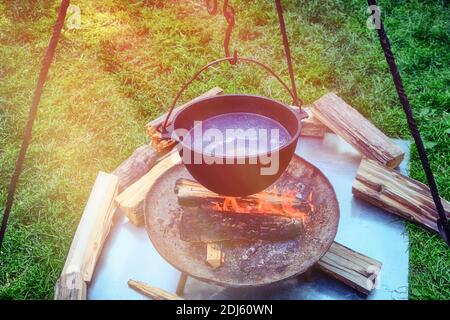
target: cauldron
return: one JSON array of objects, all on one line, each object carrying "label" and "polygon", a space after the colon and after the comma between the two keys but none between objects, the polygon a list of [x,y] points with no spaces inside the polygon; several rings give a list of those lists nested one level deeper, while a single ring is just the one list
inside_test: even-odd
[{"label": "cauldron", "polygon": [[[178,150],[186,168],[193,177],[201,184],[210,190],[221,195],[230,196],[245,196],[257,193],[272,185],[285,171],[293,156],[301,130],[301,115],[300,110],[296,110],[278,101],[265,97],[253,95],[241,95],[235,94],[210,97],[197,100],[187,105],[175,115],[169,126],[169,119],[179,97],[191,82],[196,79],[201,72],[216,63],[229,60],[229,58],[224,58],[213,62],[202,68],[189,82],[185,84],[176,97],[160,131],[166,136],[178,141]],[[246,113],[265,117],[275,121],[286,130],[290,137],[287,142],[272,150],[244,155],[236,155],[232,157],[225,155],[206,154],[201,150],[193,147],[192,143],[186,143],[186,132],[190,132],[194,127],[196,121],[204,121],[217,116],[238,113]],[[237,59],[255,63],[262,66],[279,80],[287,90],[291,93],[283,81],[267,67],[252,59],[239,58]]]}]

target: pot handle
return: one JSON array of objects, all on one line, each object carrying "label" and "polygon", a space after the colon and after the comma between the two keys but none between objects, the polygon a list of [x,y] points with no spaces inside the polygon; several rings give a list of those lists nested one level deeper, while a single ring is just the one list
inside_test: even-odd
[{"label": "pot handle", "polygon": [[270,74],[276,78],[289,93],[293,100],[293,105],[297,105],[301,114],[302,119],[302,111],[301,106],[303,103],[299,98],[297,103],[296,98],[285,82],[268,66],[256,60],[251,58],[237,57],[225,57],[211,62],[202,67],[189,81],[184,84],[175,97],[168,112],[164,123],[157,128],[158,131],[163,134],[168,134],[167,128],[169,120],[176,105],[179,99],[183,92],[187,89],[189,85],[199,77],[201,73],[208,69],[212,66],[220,63],[226,61],[240,61],[255,64],[263,68]]}]

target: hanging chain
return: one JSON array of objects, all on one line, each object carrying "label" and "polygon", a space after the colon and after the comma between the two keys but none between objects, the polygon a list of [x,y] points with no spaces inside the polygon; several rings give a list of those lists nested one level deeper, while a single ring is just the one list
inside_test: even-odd
[{"label": "hanging chain", "polygon": [[[292,92],[294,95],[294,105],[298,106],[301,111],[301,107],[303,104],[303,102],[298,96],[293,65],[290,47],[284,18],[282,5],[281,4],[281,0],[275,0],[276,8],[279,20],[280,30],[282,37],[288,69],[291,82]],[[302,117],[307,117],[307,114],[304,112],[302,112]]]},{"label": "hanging chain", "polygon": [[[234,58],[229,61],[232,65],[236,65],[238,55],[236,48],[234,51],[232,57],[230,54],[229,46],[234,26],[235,26],[235,9],[228,4],[228,0],[224,0],[223,9],[222,8],[223,15],[228,24],[225,35],[224,42],[224,46],[225,56],[228,58]],[[213,15],[217,14],[218,10],[218,0],[206,0],[206,4],[207,10],[209,14]]]}]

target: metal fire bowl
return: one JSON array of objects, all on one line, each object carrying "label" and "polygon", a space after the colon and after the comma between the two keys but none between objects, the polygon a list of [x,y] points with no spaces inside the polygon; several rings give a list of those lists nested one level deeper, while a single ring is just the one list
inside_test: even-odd
[{"label": "metal fire bowl", "polygon": [[339,206],[333,187],[320,170],[308,162],[295,155],[292,159],[286,171],[274,184],[280,192],[299,188],[298,196],[305,197],[312,191],[315,210],[313,214],[308,215],[305,221],[305,231],[296,238],[290,240],[277,242],[267,242],[263,241],[251,242],[227,243],[223,246],[225,261],[221,267],[213,269],[206,264],[206,245],[190,243],[180,240],[179,226],[183,210],[178,204],[174,189],[176,181],[180,178],[193,179],[182,164],[173,167],[162,174],[155,183],[148,194],[145,203],[145,223],[147,232],[154,246],[162,257],[177,269],[193,277],[206,282],[228,287],[249,287],[269,284],[296,276],[306,271],[312,266],[324,255],[331,245],[336,235],[339,219]]}]

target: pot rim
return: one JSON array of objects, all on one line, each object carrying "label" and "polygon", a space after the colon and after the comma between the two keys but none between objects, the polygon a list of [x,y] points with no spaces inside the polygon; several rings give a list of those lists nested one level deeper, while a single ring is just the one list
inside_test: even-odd
[{"label": "pot rim", "polygon": [[[200,98],[187,104],[180,110],[176,112],[171,123],[169,127],[169,131],[172,139],[176,140],[179,144],[191,151],[196,153],[203,154],[203,152],[194,149],[189,146],[181,141],[180,141],[179,137],[172,134],[174,130],[174,125],[178,117],[186,110],[193,105],[207,100],[211,100],[218,99],[226,97],[250,97],[268,101],[279,105],[283,107],[289,111],[297,120],[297,130],[290,140],[282,146],[270,151],[266,153],[257,153],[253,155],[241,156],[225,156],[227,155],[219,156],[208,156],[213,158],[232,159],[252,158],[257,157],[261,155],[270,154],[278,152],[279,153],[291,146],[293,143],[297,143],[300,136],[302,124],[301,121],[300,114],[296,112],[286,104],[277,100],[263,96],[247,94],[224,94],[215,96]],[[278,121],[277,121],[282,127],[286,129],[284,125]]]}]

